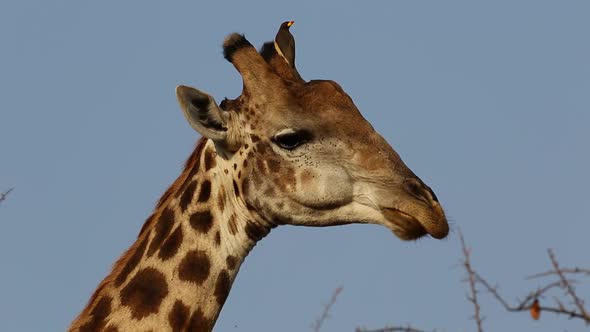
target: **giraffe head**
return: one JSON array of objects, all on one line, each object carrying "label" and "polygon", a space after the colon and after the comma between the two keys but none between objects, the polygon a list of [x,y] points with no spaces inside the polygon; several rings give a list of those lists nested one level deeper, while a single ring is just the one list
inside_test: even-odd
[{"label": "giraffe head", "polygon": [[224,41],[224,55],[242,75],[243,93],[234,100],[225,99],[219,106],[209,94],[187,86],[177,86],[177,98],[190,125],[201,134],[214,142],[219,165],[228,165],[237,201],[251,214],[273,225],[282,224],[313,226],[326,226],[353,223],[371,223],[383,225],[404,240],[416,239],[428,234],[435,238],[444,238],[449,230],[445,214],[434,192],[409,169],[393,149],[362,116],[352,100],[336,82],[327,80],[314,80],[307,82],[267,43],[260,53],[241,35],[232,34]]}]

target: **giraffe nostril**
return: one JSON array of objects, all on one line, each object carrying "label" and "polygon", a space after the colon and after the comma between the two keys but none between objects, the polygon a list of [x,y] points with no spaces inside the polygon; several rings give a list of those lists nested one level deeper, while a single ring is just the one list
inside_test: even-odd
[{"label": "giraffe nostril", "polygon": [[438,202],[438,198],[429,186],[425,185],[420,179],[414,178],[410,178],[405,181],[406,188],[412,195],[430,205],[432,201]]},{"label": "giraffe nostril", "polygon": [[437,197],[433,190],[428,186],[426,184],[425,186],[430,194],[433,201],[434,200],[435,202],[439,202]]}]

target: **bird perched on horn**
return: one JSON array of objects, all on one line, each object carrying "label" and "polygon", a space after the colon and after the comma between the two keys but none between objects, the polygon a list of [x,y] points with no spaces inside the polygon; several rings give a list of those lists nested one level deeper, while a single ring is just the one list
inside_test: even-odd
[{"label": "bird perched on horn", "polygon": [[289,32],[290,27],[294,24],[294,21],[287,21],[282,23],[276,35],[274,42],[274,46],[278,54],[285,59],[290,66],[294,68],[295,66],[295,41],[293,35]]},{"label": "bird perched on horn", "polygon": [[294,37],[289,31],[290,26],[292,26],[294,21],[287,21],[282,23],[273,41],[265,42],[261,49],[260,53],[264,59],[272,69],[277,74],[284,79],[295,82],[304,83],[305,82],[298,72],[295,66],[295,44]]}]

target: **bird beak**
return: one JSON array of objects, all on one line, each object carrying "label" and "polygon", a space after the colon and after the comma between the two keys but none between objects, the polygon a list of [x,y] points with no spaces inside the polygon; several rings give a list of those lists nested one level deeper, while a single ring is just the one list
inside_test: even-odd
[{"label": "bird beak", "polygon": [[294,21],[289,21],[287,25],[289,27],[291,27],[294,23]]}]

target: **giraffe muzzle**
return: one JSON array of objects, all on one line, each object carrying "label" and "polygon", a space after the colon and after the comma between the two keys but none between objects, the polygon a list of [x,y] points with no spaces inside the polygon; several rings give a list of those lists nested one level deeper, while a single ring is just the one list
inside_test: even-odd
[{"label": "giraffe muzzle", "polygon": [[[396,236],[403,240],[412,240],[417,239],[426,235],[429,235],[437,239],[443,239],[448,235],[449,229],[444,213],[437,217],[428,220],[424,219],[421,220],[406,212],[393,208],[386,208],[381,211],[385,217],[391,224],[390,228]],[[439,210],[442,214],[442,209]]]},{"label": "giraffe muzzle", "polygon": [[413,240],[428,234],[434,238],[439,239],[445,238],[448,234],[449,228],[445,214],[434,192],[417,177],[412,177],[405,180],[403,184],[403,188],[407,195],[404,202],[400,203],[398,207],[387,207],[382,210],[384,216],[392,225],[391,229],[400,238],[406,240]]}]

